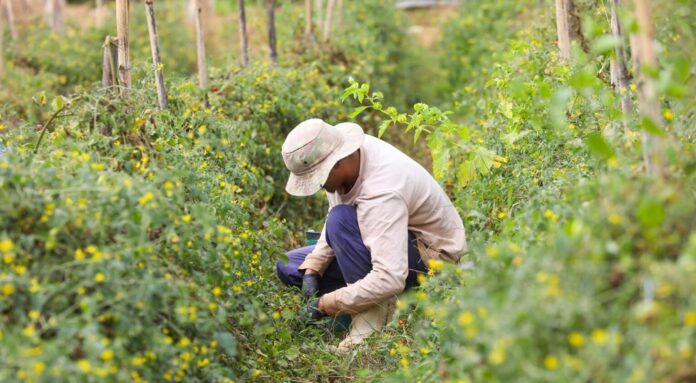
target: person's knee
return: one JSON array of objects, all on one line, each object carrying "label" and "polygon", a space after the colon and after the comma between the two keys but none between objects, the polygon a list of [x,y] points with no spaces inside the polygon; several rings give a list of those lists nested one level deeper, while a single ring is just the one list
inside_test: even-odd
[{"label": "person's knee", "polygon": [[288,285],[292,285],[291,276],[291,272],[292,272],[286,263],[281,260],[279,260],[276,264],[276,268],[277,274],[279,278],[284,284]]},{"label": "person's knee", "polygon": [[334,236],[346,230],[350,226],[352,222],[357,222],[357,215],[356,208],[351,205],[335,205],[330,211],[326,223],[326,229],[327,235]]}]

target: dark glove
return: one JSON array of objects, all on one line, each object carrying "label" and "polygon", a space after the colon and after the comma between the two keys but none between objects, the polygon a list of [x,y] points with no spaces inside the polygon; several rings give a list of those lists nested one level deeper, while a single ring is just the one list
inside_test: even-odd
[{"label": "dark glove", "polygon": [[320,319],[325,316],[327,315],[325,314],[319,310],[318,305],[319,300],[318,299],[314,299],[308,303],[305,309],[305,313],[308,320],[313,320],[315,321]]},{"label": "dark glove", "polygon": [[302,280],[302,292],[304,296],[309,298],[315,296],[318,292],[320,278],[321,278],[319,274],[314,273],[310,274],[304,273]]}]

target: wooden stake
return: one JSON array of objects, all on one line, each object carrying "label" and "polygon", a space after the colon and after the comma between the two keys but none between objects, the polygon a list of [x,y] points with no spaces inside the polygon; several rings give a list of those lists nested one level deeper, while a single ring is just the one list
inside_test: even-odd
[{"label": "wooden stake", "polygon": [[13,42],[16,42],[18,38],[18,33],[16,27],[13,9],[11,0],[4,0],[5,9],[7,18],[7,20]]},{"label": "wooden stake", "polygon": [[117,38],[118,36],[118,71],[120,83],[122,87],[122,92],[126,94],[128,87],[129,89],[131,85],[130,62],[129,57],[129,43],[128,38],[129,30],[129,0],[116,0]]},{"label": "wooden stake", "polygon": [[146,0],[144,4],[145,4],[146,15],[148,24],[149,35],[154,71],[156,82],[158,98],[160,109],[164,110],[167,109],[167,102],[166,91],[163,76],[162,66],[160,56],[160,50],[156,24],[153,4],[153,0]]},{"label": "wooden stake", "polygon": [[325,19],[323,26],[322,41],[326,43],[330,38],[333,16],[335,5],[335,0],[328,0],[326,12]]},{"label": "wooden stake", "polygon": [[104,13],[103,0],[96,0],[95,9],[95,26],[100,29],[103,25],[104,19]]},{"label": "wooden stake", "polygon": [[198,73],[199,87],[202,89],[207,90],[208,86],[208,81],[204,40],[204,33],[202,19],[202,7],[201,0],[196,0],[196,7],[195,24],[197,40],[197,57]]},{"label": "wooden stake", "polygon": [[103,46],[102,79],[102,85],[106,88],[117,86],[119,82],[118,73],[118,39],[110,36],[106,36]]},{"label": "wooden stake", "polygon": [[[635,13],[639,29],[635,41],[637,50],[638,72],[638,106],[641,116],[662,129],[663,123],[660,113],[660,106],[657,98],[655,82],[646,72],[646,70],[657,69],[657,61],[654,48],[652,24],[650,19],[651,15],[649,0],[635,0]],[[664,144],[662,138],[643,130],[643,154],[646,170],[648,174],[660,177],[664,175],[665,171]]]},{"label": "wooden stake", "polygon": [[585,51],[590,50],[581,32],[580,21],[573,0],[556,0],[556,19],[558,40],[558,44],[560,51],[560,56],[563,61],[570,62],[571,56],[571,45],[572,41],[577,41]]},{"label": "wooden stake", "polygon": [[1,12],[0,13],[0,89],[2,89],[4,76],[4,29],[3,20]]},{"label": "wooden stake", "polygon": [[269,42],[270,58],[273,65],[278,65],[278,58],[276,46],[275,16],[275,0],[267,0],[268,27]]},{"label": "wooden stake", "polygon": [[306,21],[305,34],[305,38],[310,39],[312,39],[311,38],[313,34],[313,22],[312,18],[313,14],[312,9],[312,1],[314,0],[305,0],[305,17]]},{"label": "wooden stake", "polygon": [[624,46],[624,36],[618,15],[619,0],[611,0],[611,24],[612,34],[622,42],[615,50],[615,56],[611,61],[612,77],[612,85],[619,94],[621,98],[621,106],[624,116],[628,116],[631,112],[632,108],[629,90],[629,78],[627,66],[626,57]]},{"label": "wooden stake", "polygon": [[246,26],[245,0],[238,0],[239,10],[239,17],[240,21],[239,24],[239,30],[241,50],[241,66],[245,67],[249,64],[249,57],[248,38]]}]

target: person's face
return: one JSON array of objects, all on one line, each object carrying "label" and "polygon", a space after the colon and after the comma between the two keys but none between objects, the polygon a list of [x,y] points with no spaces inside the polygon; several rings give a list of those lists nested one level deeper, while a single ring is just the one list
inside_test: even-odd
[{"label": "person's face", "polygon": [[322,186],[322,188],[331,193],[335,193],[341,186],[343,182],[343,179],[340,165],[341,161],[338,161],[334,166],[329,174],[328,178]]}]

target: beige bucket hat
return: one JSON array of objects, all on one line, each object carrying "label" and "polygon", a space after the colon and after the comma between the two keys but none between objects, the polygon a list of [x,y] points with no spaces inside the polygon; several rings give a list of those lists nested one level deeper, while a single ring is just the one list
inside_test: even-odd
[{"label": "beige bucket hat", "polygon": [[282,147],[282,155],[286,166],[291,172],[285,190],[292,195],[299,196],[308,196],[317,193],[326,181],[333,166],[339,161],[359,149],[364,140],[364,131],[358,124],[347,122],[333,126],[320,119],[310,119],[300,123],[289,133]]}]

